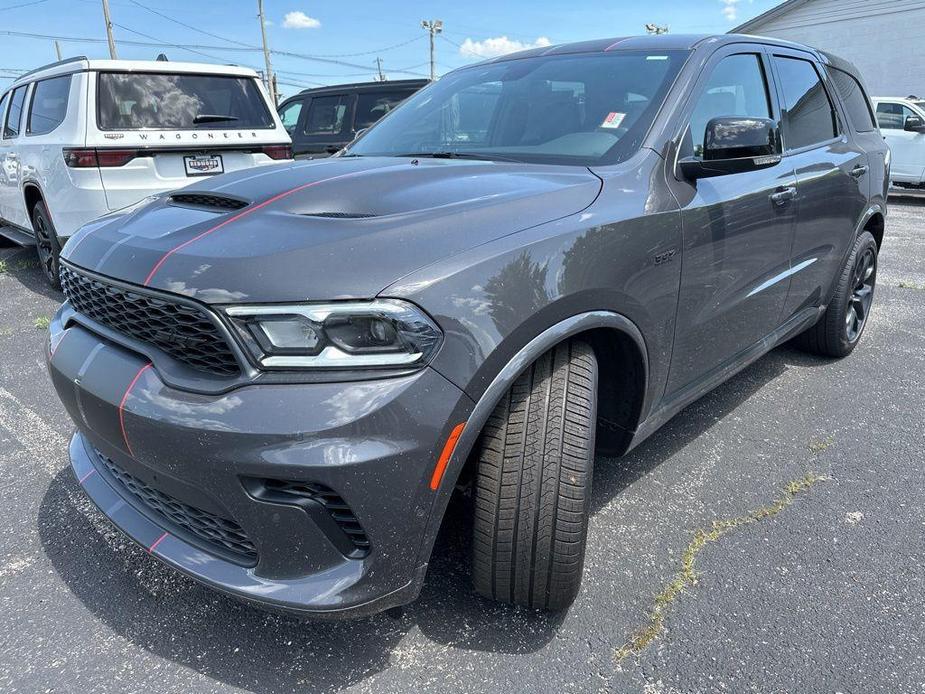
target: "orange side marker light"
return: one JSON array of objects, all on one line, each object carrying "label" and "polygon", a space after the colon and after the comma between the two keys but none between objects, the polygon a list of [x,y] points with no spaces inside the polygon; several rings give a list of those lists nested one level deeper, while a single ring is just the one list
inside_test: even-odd
[{"label": "orange side marker light", "polygon": [[451,458],[459,438],[465,426],[465,422],[456,425],[447,440],[435,467],[433,473],[430,483],[430,489],[436,491],[439,487],[449,461]]}]

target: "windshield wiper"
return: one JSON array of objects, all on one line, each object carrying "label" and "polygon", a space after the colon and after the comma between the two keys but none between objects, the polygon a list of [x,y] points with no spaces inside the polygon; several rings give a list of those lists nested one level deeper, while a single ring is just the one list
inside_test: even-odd
[{"label": "windshield wiper", "polygon": [[207,123],[228,122],[240,120],[237,117],[229,115],[211,114],[199,114],[193,120],[193,124],[196,125]]},{"label": "windshield wiper", "polygon": [[460,159],[483,160],[491,161],[493,160],[520,163],[523,163],[519,160],[490,153],[484,153],[451,151],[447,151],[417,152],[394,155],[400,157],[424,158],[447,159]]}]

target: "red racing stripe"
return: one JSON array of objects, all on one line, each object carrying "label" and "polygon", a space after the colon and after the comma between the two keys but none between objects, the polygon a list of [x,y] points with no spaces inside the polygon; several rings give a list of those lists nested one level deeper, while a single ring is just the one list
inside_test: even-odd
[{"label": "red racing stripe", "polygon": [[139,369],[130,383],[123,396],[119,405],[119,418],[121,431],[127,452],[130,456],[134,457],[134,455],[126,433],[124,418],[124,410],[127,399],[134,386],[145,371],[153,366],[150,362]]}]

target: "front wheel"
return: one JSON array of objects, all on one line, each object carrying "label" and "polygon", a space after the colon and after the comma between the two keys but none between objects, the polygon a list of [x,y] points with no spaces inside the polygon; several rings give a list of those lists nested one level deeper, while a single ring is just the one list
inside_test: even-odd
[{"label": "front wheel", "polygon": [[872,306],[877,273],[878,250],[876,242],[871,234],[866,231],[859,236],[839,278],[835,294],[824,314],[816,324],[795,338],[794,344],[803,350],[825,356],[844,357],[851,353],[857,345],[869,320]]},{"label": "front wheel", "polygon": [[61,248],[56,232],[44,202],[40,201],[35,205],[32,216],[33,229],[35,234],[37,253],[41,269],[46,279],[53,288],[60,289],[59,268],[59,259]]},{"label": "front wheel", "polygon": [[543,355],[520,376],[496,408],[483,431],[476,475],[473,529],[473,583],[478,592],[490,598],[534,608],[557,610],[567,608],[578,594],[583,568],[588,520],[595,433],[598,367],[592,348],[577,340],[560,344]]}]

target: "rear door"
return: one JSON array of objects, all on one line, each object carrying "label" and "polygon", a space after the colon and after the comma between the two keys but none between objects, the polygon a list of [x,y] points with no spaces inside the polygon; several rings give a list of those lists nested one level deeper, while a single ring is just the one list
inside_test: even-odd
[{"label": "rear door", "polygon": [[272,162],[275,158],[288,158],[289,138],[254,77],[244,75],[143,72],[100,72],[91,79],[90,103],[94,105],[87,137],[87,146],[97,149],[101,174],[109,208],[118,209],[134,203],[148,195],[185,186],[204,177]]},{"label": "rear door", "polygon": [[[784,157],[780,163],[765,169],[683,182],[678,197],[681,208],[683,239],[681,282],[674,348],[667,391],[668,398],[717,376],[778,327],[781,307],[786,298],[794,218],[792,200],[796,183],[791,164]],[[733,116],[779,119],[779,111],[771,82],[769,63],[763,48],[754,43],[719,50],[709,61],[685,110],[688,127],[680,145],[680,157],[701,156],[706,124],[714,117]]]},{"label": "rear door", "polygon": [[919,115],[909,106],[897,101],[880,101],[877,105],[877,117],[880,128],[892,152],[892,171],[893,179],[900,182],[917,184],[925,180],[925,133],[909,132],[904,130],[906,118]]},{"label": "rear door", "polygon": [[302,109],[302,120],[293,139],[295,148],[294,153],[298,156],[305,158],[326,157],[336,152],[352,140],[352,126],[356,97],[354,93],[345,92],[312,96],[310,100]]},{"label": "rear door", "polygon": [[0,169],[4,170],[0,178],[0,217],[7,221],[24,228],[31,230],[31,223],[26,212],[24,200],[21,190],[22,164],[19,151],[25,122],[26,101],[29,85],[22,85],[13,90],[8,101],[7,111],[3,120],[2,131],[2,158],[0,158]]},{"label": "rear door", "polygon": [[829,301],[831,290],[844,261],[848,245],[853,242],[855,230],[868,205],[870,168],[866,153],[854,139],[835,103],[833,87],[821,66],[809,52],[774,47],[771,51],[783,116],[783,142],[786,159],[793,168],[797,178],[796,223],[791,259],[792,271],[789,296],[784,307],[784,319],[809,306],[819,306]]}]

